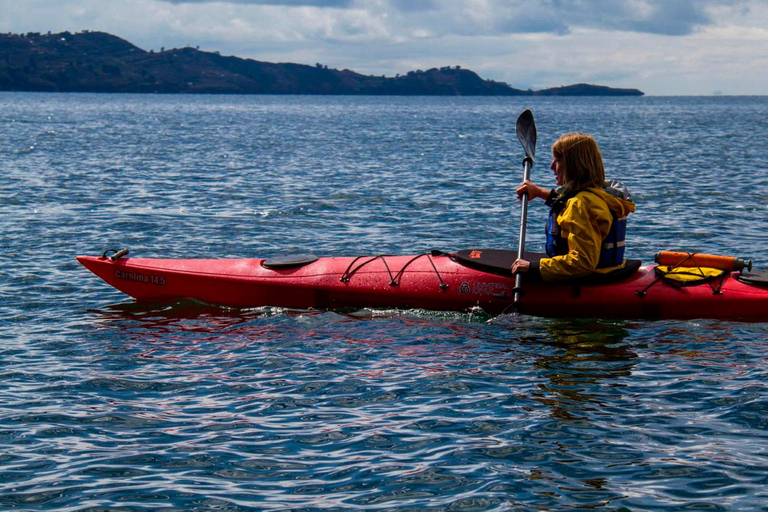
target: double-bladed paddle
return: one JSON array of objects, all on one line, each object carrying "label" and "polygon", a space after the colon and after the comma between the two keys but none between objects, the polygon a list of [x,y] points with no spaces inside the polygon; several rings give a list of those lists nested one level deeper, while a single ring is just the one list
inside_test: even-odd
[{"label": "double-bladed paddle", "polygon": [[[531,110],[527,109],[517,118],[516,127],[517,136],[525,152],[525,156],[522,162],[523,168],[523,181],[530,180],[530,172],[534,161],[536,141],[536,129],[533,115]],[[519,240],[517,258],[520,259],[524,258],[528,202],[528,195],[524,194],[522,201],[522,205]],[[515,307],[519,301],[522,294],[522,276],[518,272],[515,279],[515,286],[513,292],[513,299]]]}]

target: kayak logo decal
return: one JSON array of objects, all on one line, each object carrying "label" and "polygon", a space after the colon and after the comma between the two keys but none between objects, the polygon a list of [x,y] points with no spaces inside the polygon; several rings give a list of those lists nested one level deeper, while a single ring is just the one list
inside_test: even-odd
[{"label": "kayak logo decal", "polygon": [[510,286],[507,284],[495,282],[476,282],[473,287],[472,293],[476,295],[489,295],[494,297],[503,298],[508,297],[511,291]]},{"label": "kayak logo decal", "polygon": [[166,278],[161,276],[153,275],[147,275],[136,272],[129,272],[117,269],[114,273],[115,277],[119,279],[148,284],[163,286],[166,284]]},{"label": "kayak logo decal", "polygon": [[465,295],[469,294],[485,296],[491,296],[499,298],[506,298],[511,296],[511,288],[509,284],[494,282],[476,282],[471,285],[467,282],[462,282],[457,291],[460,294]]}]

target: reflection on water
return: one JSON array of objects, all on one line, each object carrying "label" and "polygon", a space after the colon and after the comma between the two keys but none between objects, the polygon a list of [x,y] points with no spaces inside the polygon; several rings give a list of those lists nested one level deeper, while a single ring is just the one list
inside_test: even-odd
[{"label": "reflection on water", "polygon": [[575,321],[563,322],[556,321],[546,330],[552,338],[546,342],[554,351],[546,355],[542,355],[535,363],[535,367],[543,372],[550,382],[540,387],[541,401],[552,408],[553,417],[565,420],[573,420],[583,418],[585,412],[594,412],[605,406],[610,402],[609,398],[615,394],[611,381],[631,374],[637,354],[624,341],[629,334],[623,325],[592,321],[579,322]]},{"label": "reflection on water", "polygon": [[[531,364],[541,378],[530,391],[530,398],[544,407],[545,415],[536,414],[535,429],[519,436],[519,446],[529,454],[523,458],[536,463],[527,473],[528,487],[534,495],[539,495],[547,509],[568,510],[577,506],[581,508],[601,508],[628,497],[617,477],[622,471],[607,468],[631,467],[644,461],[642,450],[617,444],[613,423],[617,405],[623,403],[628,407],[632,406],[625,395],[622,380],[631,377],[638,355],[626,340],[630,335],[625,322],[614,323],[601,321],[551,320],[539,326],[536,340],[531,341],[536,355]],[[510,501],[523,507],[525,502],[510,496]],[[536,447],[535,452],[529,452],[531,444]]]}]

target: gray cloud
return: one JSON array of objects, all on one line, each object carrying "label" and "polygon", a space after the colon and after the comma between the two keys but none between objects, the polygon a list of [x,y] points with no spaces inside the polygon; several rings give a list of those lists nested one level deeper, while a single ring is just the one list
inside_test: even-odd
[{"label": "gray cloud", "polygon": [[436,11],[440,9],[437,0],[389,0],[391,6],[400,11],[406,12],[419,11]]},{"label": "gray cloud", "polygon": [[[699,0],[680,0],[670,1],[664,0],[626,1],[595,0],[581,4],[587,7],[564,12],[573,16],[572,20],[575,25],[611,30],[631,31],[667,35],[686,35],[691,33],[699,26],[705,25],[711,22],[706,9],[711,2]],[[561,4],[573,4],[576,2],[562,1]],[[564,19],[565,24],[569,21]]]},{"label": "gray cloud", "polygon": [[536,0],[488,0],[479,4],[462,0],[167,0],[157,0],[169,4],[208,4],[213,2],[254,6],[331,8],[336,9],[354,9],[365,12],[387,12],[397,23],[415,30],[422,30],[439,36],[452,33],[464,35],[490,35],[524,33],[549,33],[562,35],[581,28],[615,31],[623,31],[675,36],[684,36],[712,23],[710,11],[712,7],[726,7],[749,6],[749,0]]},{"label": "gray cloud", "polygon": [[304,6],[326,8],[349,8],[352,4],[354,0],[161,0],[159,1],[175,4],[190,4],[220,3],[258,5],[283,6],[286,7],[302,7]]},{"label": "gray cloud", "polygon": [[[545,0],[534,3],[517,0],[511,2],[498,0],[488,3],[487,24],[483,27],[474,27],[469,30],[477,31],[482,28],[494,34],[539,33],[565,34],[580,28],[614,31],[624,31],[678,36],[691,34],[699,27],[712,23],[707,11],[710,5],[724,3],[712,0]],[[461,18],[455,18],[455,24],[469,23]]]},{"label": "gray cloud", "polygon": [[490,0],[474,8],[473,3],[460,0],[389,0],[375,2],[367,0],[159,0],[171,4],[202,4],[216,2],[257,6],[310,7],[343,9],[354,8],[366,11],[386,11],[405,22],[407,26],[440,34],[448,33],[473,34],[547,33],[564,34],[579,28],[636,32],[677,36],[690,34],[698,27],[711,23],[707,10],[712,5],[740,5],[740,0],[541,0],[534,2],[527,0]]}]

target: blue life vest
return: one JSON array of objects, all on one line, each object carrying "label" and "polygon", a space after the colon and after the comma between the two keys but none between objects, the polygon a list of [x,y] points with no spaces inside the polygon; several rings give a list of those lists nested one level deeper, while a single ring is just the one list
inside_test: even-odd
[{"label": "blue life vest", "polygon": [[[602,242],[601,250],[597,268],[603,268],[621,265],[624,260],[627,218],[619,218],[614,211],[610,209],[613,219],[609,232]],[[569,250],[567,239],[561,236],[561,229],[556,220],[559,213],[563,210],[567,201],[582,192],[590,192],[587,190],[582,190],[558,199],[552,204],[545,229],[546,239],[545,253],[550,257],[568,254]]]}]

